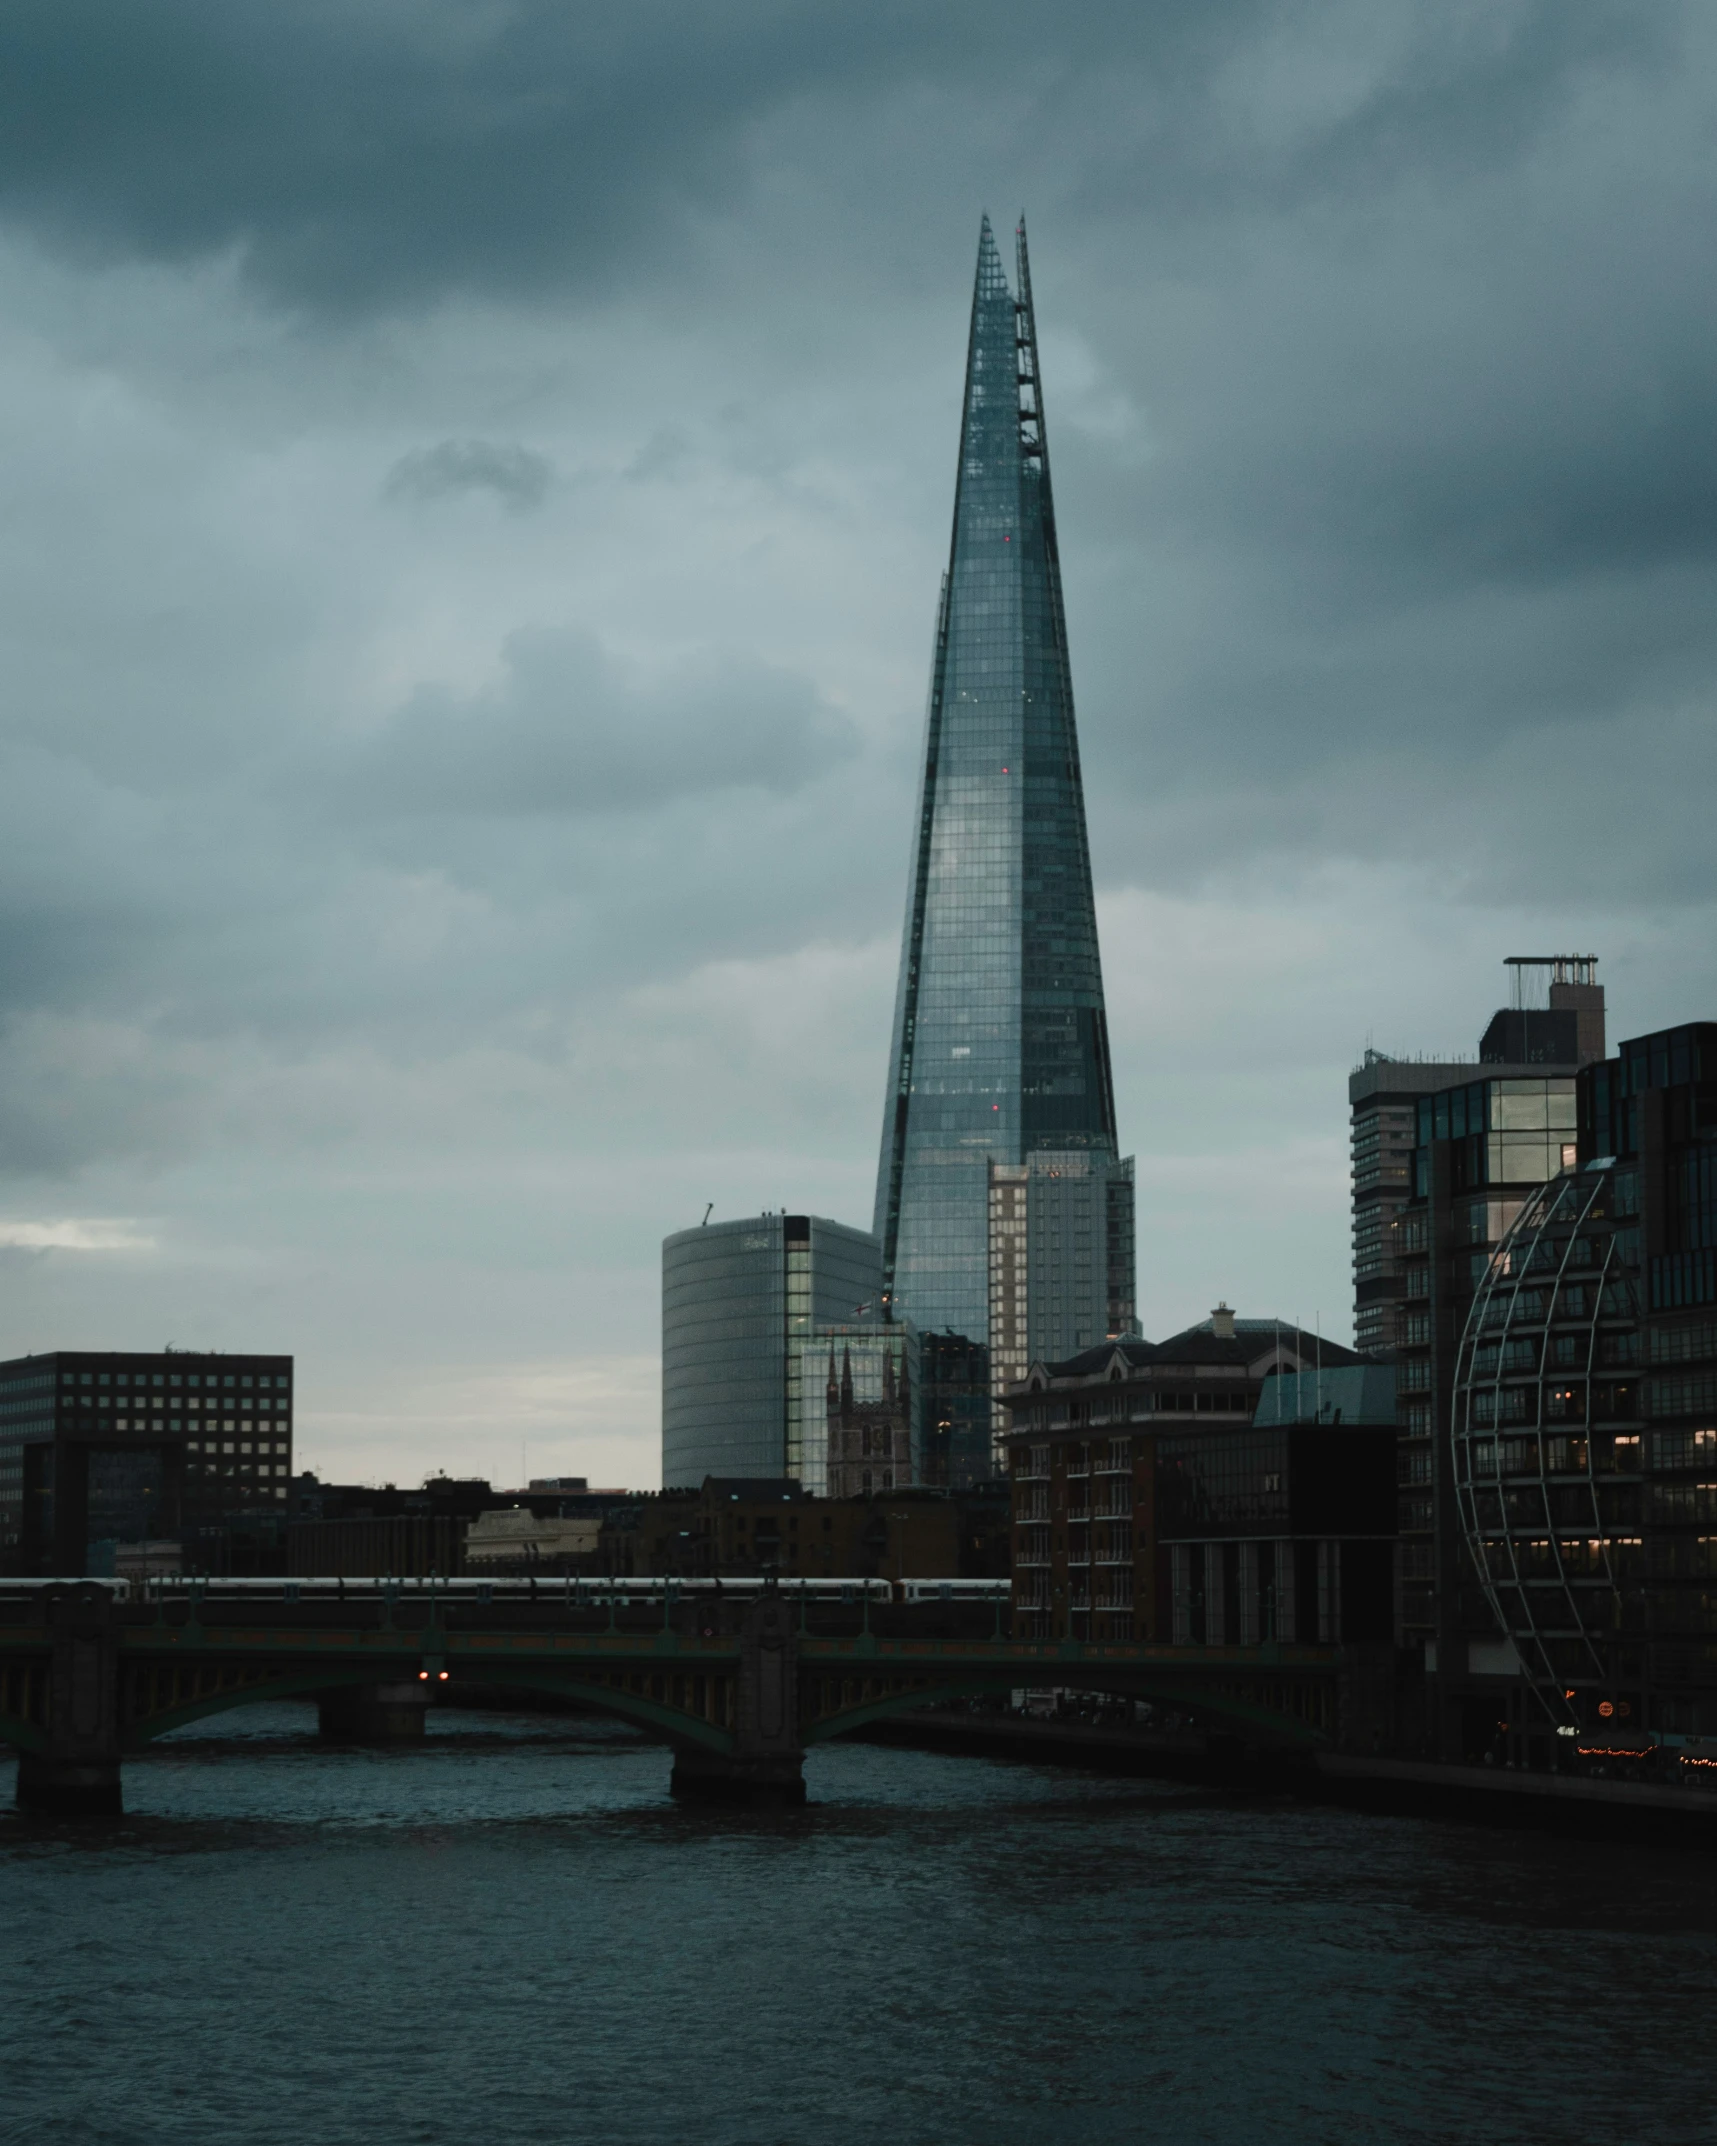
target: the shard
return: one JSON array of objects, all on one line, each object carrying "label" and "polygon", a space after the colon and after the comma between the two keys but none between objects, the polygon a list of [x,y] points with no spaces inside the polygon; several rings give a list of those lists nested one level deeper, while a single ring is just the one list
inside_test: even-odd
[{"label": "the shard", "polygon": [[[1131,1166],[1117,1163],[1113,1093],[1025,232],[1016,232],[1016,289],[1010,286],[986,216],[979,243],[949,563],[939,611],[876,1201],[890,1311],[927,1331],[950,1330],[994,1351],[999,1335],[991,1256],[992,1164],[1036,1173],[1054,1155],[1115,1184],[1092,1253],[1100,1323],[1125,1332],[1132,1322]],[[1050,1316],[1064,1279],[1073,1287],[1075,1250],[1040,1270],[1042,1303],[1032,1305],[1032,1354],[1084,1337]]]}]

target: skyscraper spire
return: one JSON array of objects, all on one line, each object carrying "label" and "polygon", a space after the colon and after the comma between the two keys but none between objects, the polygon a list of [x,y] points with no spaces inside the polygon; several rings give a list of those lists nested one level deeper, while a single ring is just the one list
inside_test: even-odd
[{"label": "skyscraper spire", "polygon": [[949,1328],[987,1346],[989,1334],[989,1167],[1055,1149],[1114,1159],[1117,1136],[1024,221],[1016,232],[1017,293],[1011,292],[987,215],[980,230],[949,565],[942,585],[874,1218],[891,1307],[925,1329]]}]

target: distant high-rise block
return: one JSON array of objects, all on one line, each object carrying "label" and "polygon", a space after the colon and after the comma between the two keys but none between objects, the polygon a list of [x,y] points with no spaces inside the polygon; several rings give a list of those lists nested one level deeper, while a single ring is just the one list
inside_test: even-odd
[{"label": "distant high-rise block", "polygon": [[991,1164],[989,1342],[992,1392],[998,1404],[1009,1386],[1024,1378],[1031,1362],[1063,1361],[1108,1338],[1123,1338],[1138,1331],[1133,1311],[1133,1163],[1098,1151],[1041,1149],[1017,1165]]},{"label": "distant high-rise block", "polygon": [[[984,1351],[992,1339],[991,1164],[1021,1168],[1034,1154],[1080,1155],[1115,1169],[1115,1113],[1025,234],[1017,231],[1017,292],[1010,291],[987,218],[980,235],[950,557],[939,612],[876,1201],[885,1290],[893,1313]],[[1131,1317],[1131,1213],[1112,1227],[1127,1247],[1124,1294]],[[1131,1176],[1109,1176],[1118,1201]]]}]

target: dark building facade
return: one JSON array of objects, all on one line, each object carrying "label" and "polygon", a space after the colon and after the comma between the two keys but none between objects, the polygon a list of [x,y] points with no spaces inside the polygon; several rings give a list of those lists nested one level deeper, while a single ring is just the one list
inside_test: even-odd
[{"label": "dark building facade", "polygon": [[1586,1068],[1578,1084],[1578,1164],[1531,1195],[1479,1281],[1456,1339],[1449,1442],[1449,1528],[1458,1562],[1459,1590],[1439,1642],[1438,1733],[1447,1754],[1502,1748],[1517,1762],[1548,1764],[1564,1746],[1614,1757],[1717,1735],[1717,1024],[1696,1024],[1623,1042],[1617,1057]]},{"label": "dark building facade", "polygon": [[[1617,1056],[1544,1081],[1543,1130],[1523,1126],[1522,1082],[1476,1083],[1420,1102],[1413,1197],[1403,1217],[1411,1280],[1400,1372],[1403,1394],[1401,1639],[1410,1662],[1424,1659],[1424,1747],[1449,1758],[1500,1750],[1534,1765],[1566,1746],[1717,1733],[1717,1642],[1704,1636],[1713,1589],[1704,1569],[1717,1521],[1717,1307],[1717,1218],[1706,1186],[1717,1185],[1717,1024],[1698,1024],[1623,1042]],[[1522,1145],[1535,1137],[1556,1150],[1556,1166]]]},{"label": "dark building facade", "polygon": [[1387,1641],[1391,1622],[1394,1473],[1392,1375],[1344,1349],[1276,1321],[1242,1320],[1220,1307],[1211,1320],[1163,1343],[1120,1342],[1055,1366],[1037,1365],[1009,1398],[1008,1460],[1013,1499],[1015,1636],[1193,1644],[1249,1644],[1265,1638]]},{"label": "dark building facade", "polygon": [[605,1522],[597,1558],[603,1570],[617,1577],[700,1577],[753,1578],[774,1573],[781,1581],[853,1578],[1005,1578],[1008,1570],[1009,1522],[1007,1495],[998,1483],[958,1495],[913,1488],[837,1499],[817,1497],[778,1479],[709,1478],[696,1492],[666,1492],[614,1510]]},{"label": "dark building facade", "polygon": [[[1397,1060],[1369,1048],[1349,1082],[1355,1342],[1361,1354],[1384,1355],[1402,1343],[1408,1260],[1397,1228],[1412,1192],[1411,1164],[1418,1142],[1417,1101],[1483,1078],[1571,1076],[1605,1053],[1604,990],[1595,980],[1595,956],[1515,957],[1508,958],[1514,1004],[1494,1014],[1480,1041],[1476,1060]],[[1544,1007],[1525,1003],[1542,992]]]},{"label": "dark building facade", "polygon": [[177,1539],[238,1512],[278,1519],[289,1501],[293,1434],[293,1359],[287,1356],[62,1351],[0,1363],[0,1555],[14,1573],[80,1576],[89,1567],[91,1544]]},{"label": "dark building facade", "polygon": [[[950,555],[937,623],[924,757],[874,1213],[888,1298],[896,1313],[987,1352],[992,1325],[990,1165],[1017,1167],[1047,1149],[1115,1162],[1117,1134],[1025,233],[1016,234],[1017,289],[1011,291],[986,217],[982,230],[973,303]],[[1077,1289],[1104,1316],[1117,1304],[1130,1322],[1133,1297],[1130,1174],[1104,1175],[1103,1201],[1129,1203],[1126,1228],[1098,1225],[1078,1267],[1072,1242],[1056,1246],[1055,1280],[1068,1313]]]},{"label": "dark building facade", "polygon": [[919,1477],[928,1486],[966,1491],[979,1483],[999,1480],[993,1443],[989,1353],[982,1343],[948,1331],[920,1335],[919,1396],[923,1443]]}]

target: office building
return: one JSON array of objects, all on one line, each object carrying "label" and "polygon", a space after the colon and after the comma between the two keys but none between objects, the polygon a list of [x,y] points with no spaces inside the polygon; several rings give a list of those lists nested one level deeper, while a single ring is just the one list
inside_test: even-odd
[{"label": "office building", "polygon": [[808,1379],[798,1364],[816,1330],[880,1322],[882,1289],[879,1242],[868,1233],[818,1217],[774,1213],[677,1232],[663,1244],[663,1480],[665,1487],[696,1487],[710,1474],[799,1479],[820,1465],[826,1434],[822,1365]]},{"label": "office building", "polygon": [[988,1331],[992,1390],[997,1403],[994,1421],[1002,1423],[1001,1398],[1035,1361],[1063,1361],[1106,1339],[1134,1335],[1137,1329],[1132,1307],[1134,1198],[1133,1161],[1091,1151],[1043,1149],[1029,1154],[1023,1164],[990,1164],[990,1303]]},{"label": "office building", "polygon": [[[874,1218],[891,1314],[962,1344],[970,1362],[987,1353],[992,1336],[991,1165],[1017,1170],[1044,1152],[1111,1166],[1104,1197],[1114,1217],[1093,1228],[1088,1270],[1077,1266],[1071,1241],[1043,1266],[1069,1323],[1075,1298],[1123,1326],[1132,1316],[1131,1219],[1118,1221],[1132,1181],[1118,1170],[1113,1094],[1025,233],[1016,234],[1017,291],[1008,284],[987,218],[980,236],[949,562],[939,610]],[[969,1405],[950,1422],[989,1414],[990,1372],[979,1364]]]},{"label": "office building", "polygon": [[1448,1434],[1457,1345],[1476,1289],[1528,1198],[1577,1159],[1576,1084],[1572,1073],[1470,1080],[1417,1100],[1410,1197],[1394,1227],[1402,1286],[1397,1368],[1400,1445],[1398,1642],[1434,1670],[1442,1626],[1451,1648],[1459,1646],[1461,1575],[1452,1503]]},{"label": "office building", "polygon": [[1511,1004],[1494,1014],[1481,1039],[1475,1060],[1403,1060],[1369,1049],[1349,1080],[1355,1345],[1363,1354],[1388,1354],[1401,1340],[1407,1259],[1396,1230],[1410,1195],[1410,1162],[1417,1143],[1417,1100],[1485,1078],[1570,1076],[1605,1053],[1604,989],[1595,980],[1596,957],[1588,956],[1508,957]]},{"label": "office building", "polygon": [[1000,1482],[995,1449],[989,1351],[983,1342],[950,1332],[918,1335],[918,1410],[923,1444],[918,1476],[925,1485],[965,1492],[980,1484]]},{"label": "office building", "polygon": [[178,1540],[188,1531],[237,1513],[279,1515],[287,1501],[291,1476],[293,1359],[225,1354],[61,1351],[0,1362],[0,1557],[13,1573],[77,1576],[90,1566],[91,1545]]},{"label": "office building", "polygon": [[1432,1234],[1431,1305],[1441,1311],[1439,1284],[1454,1282],[1431,1356],[1453,1358],[1439,1544],[1456,1572],[1431,1646],[1432,1736],[1445,1757],[1488,1755],[1539,1767],[1583,1750],[1614,1766],[1717,1733],[1717,1140],[1717,1024],[1698,1024],[1624,1041],[1616,1057],[1584,1068],[1577,1081],[1577,1158],[1524,1195],[1518,1217],[1460,1288],[1465,1246],[1489,1187],[1471,1189],[1452,1125],[1446,1143],[1434,1124],[1424,1157],[1425,1217]]},{"label": "office building", "polygon": [[1392,1374],[1350,1351],[1277,1321],[1242,1319],[1220,1305],[1209,1320],[1160,1344],[1134,1339],[1104,1345],[1062,1364],[1039,1365],[1006,1397],[1011,1423],[1005,1441],[1014,1520],[1014,1629],[1017,1637],[1206,1644],[1253,1643],[1263,1638],[1389,1642],[1391,1617],[1394,1456]]}]

